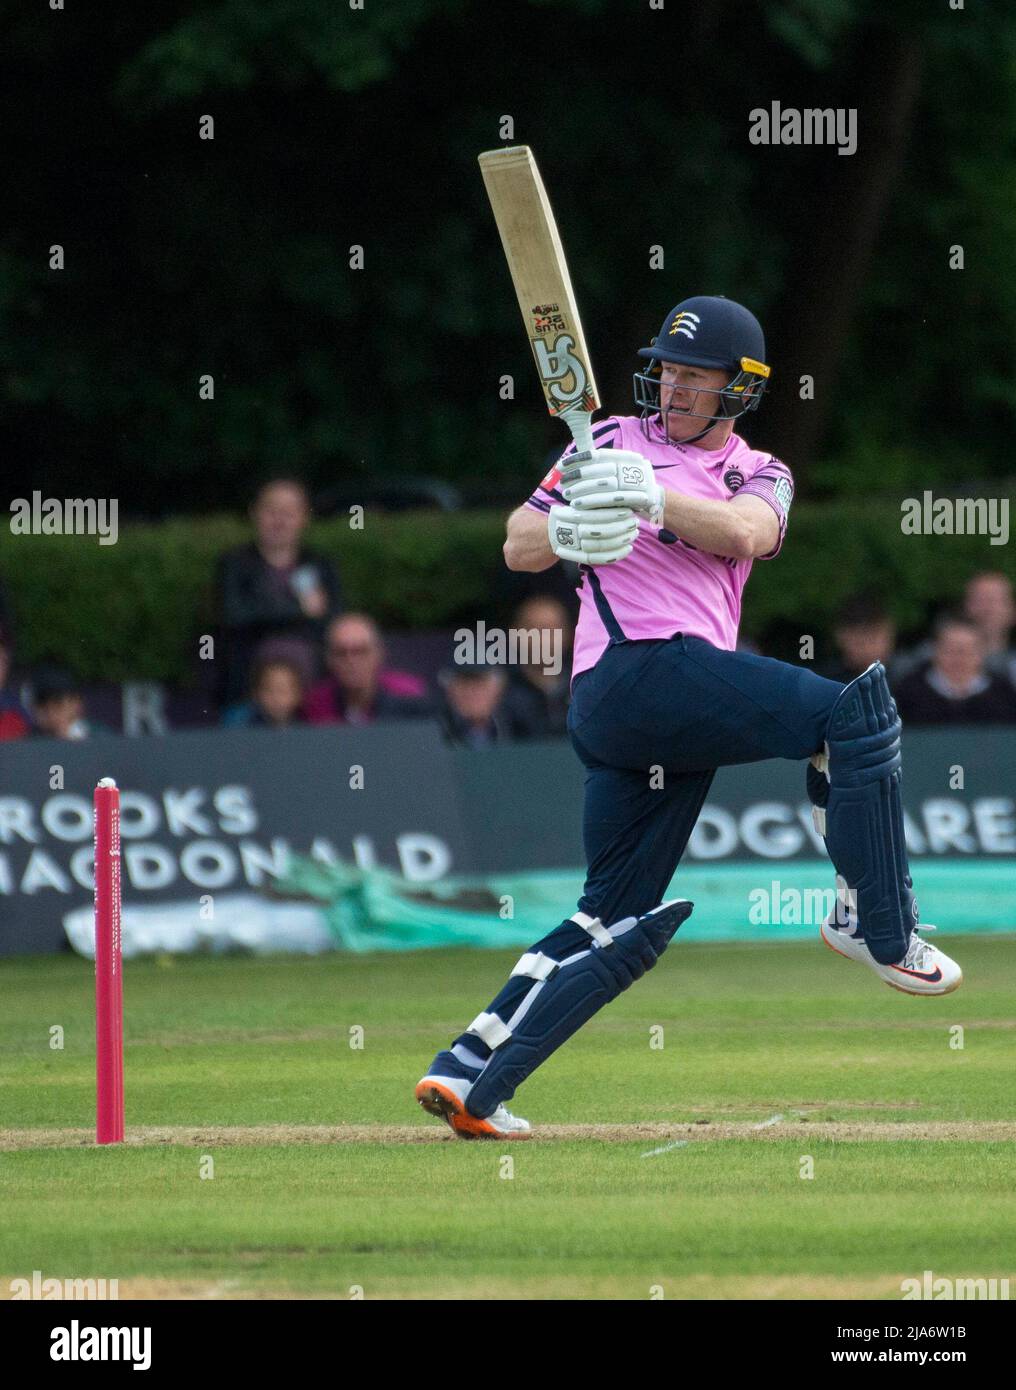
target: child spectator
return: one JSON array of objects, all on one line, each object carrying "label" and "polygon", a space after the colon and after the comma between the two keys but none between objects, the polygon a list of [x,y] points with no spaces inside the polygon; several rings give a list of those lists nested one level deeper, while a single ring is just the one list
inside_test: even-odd
[{"label": "child spectator", "polygon": [[84,700],[80,685],[69,671],[57,666],[45,666],[35,672],[32,679],[33,694],[32,713],[36,734],[43,736],[76,741],[88,738],[95,731],[85,718]]},{"label": "child spectator", "polygon": [[944,617],[936,626],[933,639],[933,657],[930,665],[908,676],[892,689],[899,713],[905,724],[1016,723],[1016,691],[1005,682],[988,674],[985,668],[984,641],[978,628],[968,617],[957,615]]},{"label": "child spectator", "polygon": [[302,709],[305,691],[301,670],[296,664],[282,659],[269,658],[258,662],[254,670],[249,701],[230,708],[223,717],[223,724],[232,727],[257,727],[279,729],[303,722]]}]

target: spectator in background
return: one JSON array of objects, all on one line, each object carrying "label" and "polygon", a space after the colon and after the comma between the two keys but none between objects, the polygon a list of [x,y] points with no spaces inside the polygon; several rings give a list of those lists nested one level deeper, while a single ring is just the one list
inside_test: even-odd
[{"label": "spectator in background", "polygon": [[275,479],[261,487],[250,510],[256,536],[252,542],[221,557],[217,580],[219,614],[225,651],[220,700],[225,704],[244,700],[248,692],[251,671],[258,656],[286,659],[299,666],[305,685],[321,675],[321,645],[327,624],[343,607],[338,576],[328,558],[303,546],[302,538],[312,514],[304,484],[292,479]]},{"label": "spectator in background", "polygon": [[80,685],[70,672],[59,666],[46,666],[38,669],[32,676],[33,699],[32,712],[35,731],[38,735],[75,741],[87,739],[95,730],[86,720],[84,700]]},{"label": "spectator in background", "polygon": [[984,642],[979,629],[970,619],[961,615],[943,617],[936,626],[933,639],[933,657],[930,665],[909,675],[892,689],[899,713],[905,724],[1016,723],[1016,690],[986,671]]},{"label": "spectator in background", "polygon": [[418,694],[411,694],[386,686],[384,667],[384,646],[377,625],[365,614],[351,613],[335,619],[328,628],[325,649],[326,679],[312,687],[305,700],[304,711],[307,721],[312,724],[364,724],[380,720],[425,717],[433,712],[430,702]]},{"label": "spectator in background", "polygon": [[896,638],[895,624],[885,607],[877,597],[869,594],[859,594],[847,600],[839,610],[833,628],[833,635],[838,654],[836,660],[819,669],[818,673],[826,677],[846,684],[854,679],[876,661],[881,661],[886,668],[889,678],[893,679]]},{"label": "spectator in background", "polygon": [[32,732],[31,717],[15,694],[7,689],[13,655],[10,636],[7,630],[0,626],[0,742],[24,737]]},{"label": "spectator in background", "polygon": [[451,664],[442,670],[439,677],[442,693],[438,716],[442,731],[447,742],[461,746],[480,747],[510,740],[513,733],[510,718],[501,706],[507,683],[504,668],[487,664],[463,664]]},{"label": "spectator in background", "polygon": [[979,629],[984,646],[985,656],[985,667],[988,673],[999,677],[1016,687],[1016,651],[1012,644],[1013,629],[1016,624],[1016,605],[1011,581],[1003,573],[985,571],[973,575],[966,584],[964,598],[964,613]]},{"label": "spectator in background", "polygon": [[[527,654],[536,659],[526,664],[510,667],[502,706],[516,739],[562,737],[567,733],[567,717],[570,689],[570,657],[574,627],[565,605],[553,595],[535,595],[522,603],[515,612],[512,624],[514,629],[534,634],[536,639],[527,643]],[[559,660],[560,668],[555,675],[550,673],[542,658],[552,651]]]},{"label": "spectator in background", "polygon": [[266,658],[258,661],[253,672],[250,699],[243,704],[234,706],[227,710],[222,722],[229,727],[260,727],[277,729],[303,722],[302,707],[305,695],[305,688],[301,670],[297,665],[283,659]]},{"label": "spectator in background", "polygon": [[[981,571],[971,576],[964,588],[962,615],[975,623],[981,633],[985,652],[986,673],[998,676],[1016,687],[1016,653],[1011,644],[1013,626],[1016,621],[1016,604],[1011,583],[1003,573],[991,571]],[[926,639],[901,655],[896,673],[897,679],[928,666],[934,657],[934,639]]]}]

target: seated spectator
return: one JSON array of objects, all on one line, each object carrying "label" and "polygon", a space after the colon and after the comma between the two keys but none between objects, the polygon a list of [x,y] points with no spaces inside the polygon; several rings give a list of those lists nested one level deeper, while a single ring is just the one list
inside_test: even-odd
[{"label": "seated spectator", "polygon": [[459,664],[445,667],[438,678],[443,692],[438,714],[443,734],[449,743],[472,747],[481,747],[510,740],[512,736],[511,721],[501,704],[507,682],[503,668],[486,664]]},{"label": "seated spectator", "polygon": [[32,679],[33,696],[32,713],[36,735],[76,741],[88,738],[95,730],[85,718],[84,700],[80,685],[69,671],[57,666],[45,666],[34,672]]},{"label": "seated spectator", "polygon": [[[305,487],[294,479],[276,479],[261,487],[250,511],[256,534],[252,542],[220,557],[217,581],[219,615],[224,649],[220,700],[226,704],[245,700],[249,688],[250,674],[257,656],[282,657],[299,665],[307,685],[321,674],[321,647],[327,623],[343,608],[338,575],[328,558],[303,546],[302,537],[312,515]],[[270,638],[273,648],[266,652],[264,645]]]},{"label": "seated spectator", "polygon": [[1016,624],[1016,602],[1011,581],[1003,573],[983,571],[974,575],[966,583],[964,599],[964,614],[978,627],[984,644],[986,669],[989,674],[997,676],[1016,686],[1016,650],[1012,643],[1013,628]]},{"label": "seated spectator", "polygon": [[10,638],[6,630],[0,628],[0,742],[24,737],[32,732],[31,717],[15,694],[7,689],[12,657]]},{"label": "seated spectator", "polygon": [[231,707],[223,717],[223,724],[232,727],[249,727],[282,728],[303,722],[302,710],[305,688],[300,668],[286,660],[269,658],[258,661],[253,674],[250,699],[243,704]]},{"label": "seated spectator", "polygon": [[423,697],[427,697],[428,691],[427,682],[423,677],[414,673],[394,668],[386,667],[381,671],[379,678],[379,684],[381,688],[393,694]]},{"label": "seated spectator", "polygon": [[[988,674],[997,675],[1016,687],[1016,651],[1011,644],[1013,626],[1016,621],[1016,604],[1011,583],[1005,575],[999,572],[982,571],[973,575],[965,585],[962,615],[974,622],[981,632],[985,648],[985,668]],[[932,661],[934,645],[933,640],[927,639],[900,656],[895,674],[898,679],[928,665]]]},{"label": "seated spectator", "polygon": [[846,684],[853,680],[877,660],[883,662],[892,679],[896,638],[895,624],[885,607],[878,598],[867,594],[859,594],[846,601],[839,610],[833,628],[833,637],[838,653],[837,659],[818,669],[821,675]]},{"label": "seated spectator", "polygon": [[[513,737],[522,739],[559,737],[567,734],[567,717],[570,689],[570,660],[573,635],[573,624],[564,605],[554,597],[545,595],[529,598],[516,609],[512,624],[513,629],[532,634],[534,639],[526,643],[526,654],[536,659],[509,669],[502,707],[510,723]],[[543,657],[552,653],[560,667],[555,675],[543,663]]]},{"label": "seated spectator", "polygon": [[377,625],[367,615],[351,613],[335,619],[328,629],[325,650],[325,662],[329,675],[309,691],[304,704],[305,717],[310,724],[362,724],[383,720],[424,717],[433,713],[430,701],[417,695],[408,695],[386,688],[384,680],[384,646]]},{"label": "seated spectator", "polygon": [[1005,723],[1016,722],[1016,692],[1002,680],[986,673],[983,639],[977,626],[963,615],[944,617],[936,626],[933,638],[933,657],[930,666],[911,674],[892,688],[900,716],[906,724]]}]

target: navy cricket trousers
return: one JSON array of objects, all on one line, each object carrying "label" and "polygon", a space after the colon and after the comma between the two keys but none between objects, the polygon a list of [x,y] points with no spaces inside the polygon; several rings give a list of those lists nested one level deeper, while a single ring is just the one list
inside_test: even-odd
[{"label": "navy cricket trousers", "polygon": [[720,650],[702,639],[677,635],[669,639],[618,642],[608,647],[595,667],[575,678],[567,723],[573,744],[586,769],[583,833],[588,869],[579,909],[607,923],[648,912],[663,900],[718,768],[773,758],[803,760],[822,750],[832,706],[844,686],[803,668],[745,652]]}]

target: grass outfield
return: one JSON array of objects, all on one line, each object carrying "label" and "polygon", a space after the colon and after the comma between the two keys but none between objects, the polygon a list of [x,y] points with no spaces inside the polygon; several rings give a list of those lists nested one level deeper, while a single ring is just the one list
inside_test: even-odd
[{"label": "grass outfield", "polygon": [[[488,1003],[517,953],[442,953],[301,960],[200,959],[127,963],[127,1145],[98,1150],[88,1136],[94,1119],[92,967],[76,958],[0,961],[0,1203],[0,1298],[14,1277],[119,1278],[122,1296],[274,1296],[457,1297],[721,1297],[900,1297],[900,1280],[923,1275],[1016,1279],[1016,1002],[1016,939],[999,937],[952,942],[967,975],[962,990],[942,999],[908,999],[815,944],[712,946],[678,938],[659,967],[602,1014],[524,1087],[513,1106],[549,1138],[523,1144],[463,1144],[415,1107],[411,1088],[437,1048]],[[49,1048],[52,1027],[64,1028],[64,1050]],[[954,1026],[964,1028],[963,1049],[949,1046]],[[363,1028],[363,1049],[349,1047],[352,1028]],[[207,1155],[214,1159],[214,1177],[200,1176]],[[662,1025],[664,1048],[649,1046]]]}]

